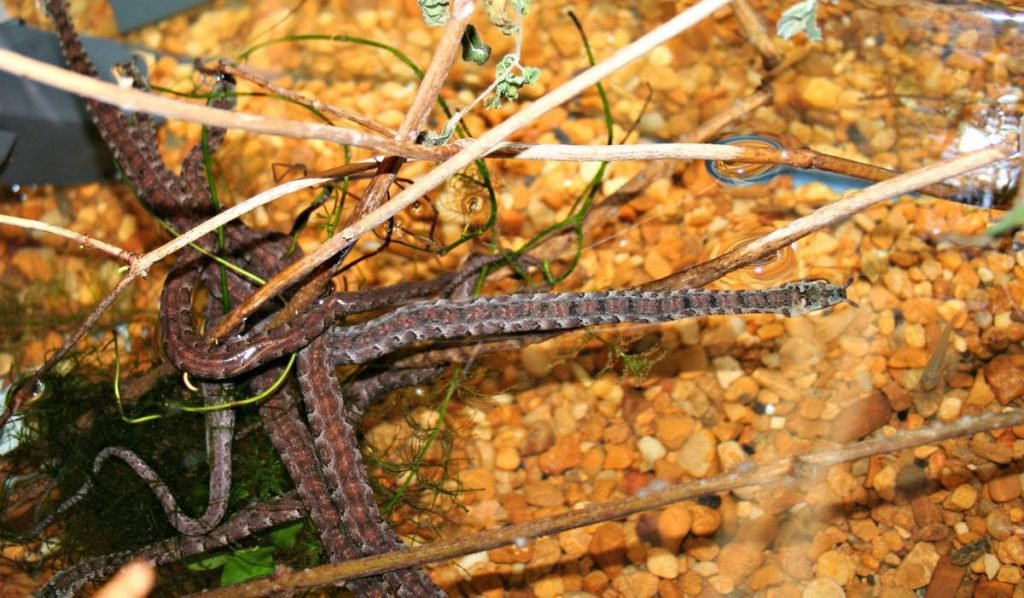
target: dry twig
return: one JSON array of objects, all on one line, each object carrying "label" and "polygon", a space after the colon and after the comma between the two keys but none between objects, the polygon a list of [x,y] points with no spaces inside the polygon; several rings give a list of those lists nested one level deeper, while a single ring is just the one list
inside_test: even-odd
[{"label": "dry twig", "polygon": [[991,147],[925,166],[894,178],[848,194],[843,198],[760,238],[713,259],[676,274],[642,285],[641,289],[656,290],[694,288],[703,286],[733,271],[773,254],[780,249],[816,231],[821,230],[887,199],[957,176],[1008,157],[1014,150],[1006,147]]},{"label": "dry twig", "polygon": [[139,256],[124,249],[109,244],[105,242],[75,231],[36,220],[28,219],[0,214],[0,223],[25,229],[43,232],[69,239],[83,246],[90,247],[107,254],[118,260],[131,265]]},{"label": "dry twig", "polygon": [[386,137],[395,137],[395,131],[362,115],[351,112],[323,102],[315,98],[311,98],[278,85],[266,78],[241,66],[223,61],[210,68],[215,71],[233,76],[237,79],[246,80],[279,96],[287,98],[300,104],[308,106],[320,112],[341,118],[357,124]]}]

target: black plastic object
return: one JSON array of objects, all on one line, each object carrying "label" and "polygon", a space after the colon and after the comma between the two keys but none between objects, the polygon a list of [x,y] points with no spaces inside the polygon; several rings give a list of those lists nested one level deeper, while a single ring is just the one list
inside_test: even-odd
[{"label": "black plastic object", "polygon": [[209,0],[111,0],[111,5],[114,11],[119,31],[123,33],[164,19],[172,15],[205,3]]},{"label": "black plastic object", "polygon": [[7,161],[12,153],[16,137],[14,133],[0,129],[0,170],[3,166]]},{"label": "black plastic object", "polygon": [[[116,172],[112,157],[93,126],[81,99],[74,95],[0,72],[0,184],[77,184],[109,178]],[[0,46],[49,63],[63,66],[63,61],[55,34],[28,27],[15,19],[0,24]],[[133,52],[132,48],[110,40],[86,37],[82,41],[103,79],[113,81],[112,68],[115,64],[129,62]]]}]

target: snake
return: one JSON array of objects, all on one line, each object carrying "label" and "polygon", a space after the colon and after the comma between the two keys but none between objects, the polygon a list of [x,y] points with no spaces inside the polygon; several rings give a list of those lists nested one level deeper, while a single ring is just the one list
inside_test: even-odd
[{"label": "snake", "polygon": [[[463,284],[476,270],[469,268],[432,279],[351,293],[336,293],[321,297],[311,307],[284,324],[271,325],[267,316],[249,324],[248,330],[211,346],[194,327],[192,306],[195,293],[204,286],[216,299],[217,289],[199,256],[191,255],[180,261],[168,276],[161,300],[161,333],[168,360],[212,391],[212,381],[231,381],[251,373],[253,390],[266,389],[282,374],[280,359],[298,352],[298,387],[290,382],[259,407],[263,425],[286,465],[304,509],[316,526],[329,559],[335,562],[402,548],[401,541],[380,514],[368,482],[350,412],[357,414],[370,399],[347,404],[333,368],[339,364],[366,364],[414,344],[497,335],[566,330],[618,322],[654,323],[701,315],[732,313],[777,313],[795,316],[846,301],[844,287],[821,282],[794,283],[760,291],[612,291],[585,293],[524,293],[495,297],[422,300],[426,296],[443,295]],[[180,232],[192,227],[210,206],[202,147],[193,148],[184,160],[181,177],[169,171],[158,153],[152,120],[142,114],[131,117],[113,107],[87,99],[87,108],[126,177],[151,211]],[[259,274],[272,275],[288,262],[280,242],[237,223],[225,227],[226,253],[237,256]],[[350,587],[359,594],[416,596],[443,595],[420,568],[397,571],[354,582]],[[70,67],[91,76],[97,75],[72,26],[64,0],[45,0]],[[237,514],[217,528],[213,515],[179,522],[183,542],[210,536],[210,531],[236,521]],[[364,381],[365,389],[382,388],[437,372],[437,367],[416,372],[386,372]],[[229,274],[227,289],[233,301],[243,300],[252,286]],[[337,323],[352,313],[391,310],[354,326]],[[223,130],[211,129],[208,147],[214,149],[223,138]],[[109,570],[110,564],[88,570],[93,577]],[[240,524],[232,533],[236,535],[254,526]],[[229,107],[231,94],[225,94],[219,107]],[[308,427],[297,408],[300,401],[305,409]],[[212,234],[199,241],[211,249]],[[223,469],[217,469],[218,483],[224,481]],[[112,448],[107,455],[125,457]]]},{"label": "snake", "polygon": [[54,575],[36,595],[45,598],[61,598],[74,595],[90,580],[111,575],[128,562],[135,560],[144,560],[157,565],[167,564],[222,548],[259,532],[300,519],[307,514],[301,502],[290,494],[266,503],[238,511],[217,527],[200,536],[187,536],[171,538],[140,549],[106,555],[84,561]]},{"label": "snake", "polygon": [[[170,172],[159,155],[151,118],[138,114],[132,119],[116,108],[87,99],[87,109],[127,180],[133,187],[147,209],[180,232],[191,228],[211,203],[206,185],[203,149],[194,147],[185,159],[181,178]],[[321,535],[328,556],[335,562],[348,558],[355,554],[337,516],[337,507],[330,503],[322,483],[318,488],[315,473],[320,469],[312,450],[309,433],[286,393],[279,393],[261,406],[261,416],[265,427],[294,481],[302,502]],[[97,72],[85,52],[68,15],[67,3],[62,0],[46,0],[44,7],[55,24],[66,62],[73,70],[95,77]],[[61,587],[78,588],[87,581],[111,573],[111,561],[102,558],[81,565],[59,575],[42,592]],[[211,488],[230,481],[230,470],[214,464]],[[357,592],[381,595],[375,588],[381,585],[368,580],[350,584]],[[249,251],[256,261],[268,262],[272,256],[264,246],[258,244]],[[207,147],[213,151],[223,138],[223,131],[210,129]],[[230,106],[232,93],[213,103],[222,109]],[[252,526],[236,526],[235,538],[252,531]],[[233,227],[233,239],[244,235],[244,228]],[[210,249],[212,236],[207,236],[199,242]],[[118,449],[111,449],[97,459],[118,453]],[[271,383],[277,377],[272,370],[266,373]],[[143,471],[140,464],[138,471],[146,478],[152,471]],[[230,463],[230,453],[218,459]],[[192,546],[200,547],[202,543],[192,542]],[[213,544],[201,549],[213,549]]]}]

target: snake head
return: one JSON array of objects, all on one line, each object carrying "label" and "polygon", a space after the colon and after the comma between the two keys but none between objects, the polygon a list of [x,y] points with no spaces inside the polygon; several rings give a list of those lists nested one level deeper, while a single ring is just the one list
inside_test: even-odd
[{"label": "snake head", "polygon": [[838,304],[845,303],[857,307],[857,304],[847,297],[846,291],[853,279],[842,285],[837,285],[824,280],[800,281],[785,284],[784,288],[790,289],[796,292],[799,298],[796,309],[792,310],[791,315],[801,315],[824,309]]}]

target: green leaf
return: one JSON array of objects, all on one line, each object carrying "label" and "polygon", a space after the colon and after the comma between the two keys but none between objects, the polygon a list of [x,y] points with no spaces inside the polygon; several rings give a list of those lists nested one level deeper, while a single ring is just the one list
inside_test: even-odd
[{"label": "green leaf", "polygon": [[777,23],[777,36],[787,40],[803,31],[811,41],[822,41],[822,33],[817,24],[817,18],[818,0],[802,0],[783,11]]},{"label": "green leaf", "polygon": [[444,145],[453,136],[457,123],[453,120],[449,120],[441,132],[436,134],[431,131],[427,130],[420,132],[416,139],[416,143],[427,146],[437,146]]},{"label": "green leaf", "polygon": [[1008,233],[1024,224],[1024,204],[1015,207],[996,222],[992,224],[986,232],[990,236],[999,236]]},{"label": "green leaf", "polygon": [[491,47],[484,42],[480,36],[474,25],[468,25],[464,32],[461,40],[462,52],[462,60],[482,65],[489,59],[491,52]]},{"label": "green leaf", "polygon": [[187,569],[194,571],[204,571],[213,570],[224,566],[231,555],[221,554],[208,557],[193,562],[187,563]]},{"label": "green leaf", "polygon": [[[194,571],[209,571],[223,567],[220,582],[222,586],[239,583],[270,575],[275,571],[276,565],[274,560],[275,546],[259,546],[254,548],[241,549],[229,554],[219,554],[186,564],[188,569]],[[296,530],[292,535],[290,541],[294,544]],[[285,531],[294,526],[288,527],[273,533]]]},{"label": "green leaf", "polygon": [[273,557],[275,547],[255,547],[248,549],[240,550],[229,556],[221,575],[221,585],[226,586],[270,575],[275,571],[275,563]]},{"label": "green leaf", "polygon": [[540,69],[535,67],[527,67],[520,64],[515,54],[508,54],[502,58],[496,66],[494,96],[486,104],[488,108],[499,108],[503,101],[515,101],[518,97],[520,88],[526,85],[535,83],[540,74]]},{"label": "green leaf", "polygon": [[441,26],[447,23],[449,15],[448,10],[449,0],[416,0],[424,20],[427,25],[432,27]]},{"label": "green leaf", "polygon": [[284,550],[289,550],[293,548],[299,533],[305,524],[301,521],[295,523],[271,532],[270,537],[272,544],[278,548]]}]

